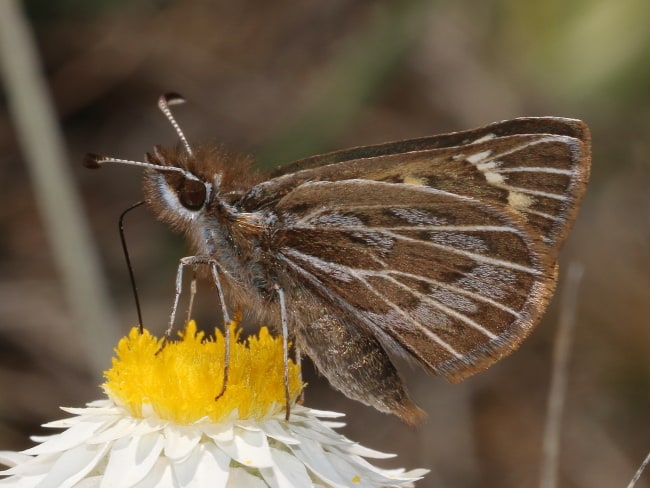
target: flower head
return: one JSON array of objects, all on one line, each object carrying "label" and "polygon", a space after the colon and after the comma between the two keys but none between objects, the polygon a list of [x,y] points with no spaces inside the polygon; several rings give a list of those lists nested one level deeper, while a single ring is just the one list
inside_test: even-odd
[{"label": "flower head", "polygon": [[343,424],[333,421],[342,414],[314,410],[294,403],[302,388],[299,369],[292,361],[289,365],[289,390],[292,403],[290,420],[285,420],[284,362],[282,358],[282,341],[271,336],[265,328],[256,336],[242,342],[235,324],[230,324],[231,352],[227,387],[223,395],[215,399],[223,386],[224,336],[216,331],[214,340],[206,339],[191,321],[179,341],[165,345],[145,331],[142,335],[135,329],[119,342],[112,368],[105,373],[107,381],[103,386],[108,398],[90,403],[84,408],[63,408],[73,417],[48,423],[45,427],[66,429],[52,436],[35,438],[37,445],[20,453],[0,451],[0,462],[12,467],[1,473],[0,485],[49,487],[132,486],[181,487],[276,487],[409,486],[425,474],[427,470],[388,470],[377,468],[364,459],[391,456],[360,446],[334,431]]}]

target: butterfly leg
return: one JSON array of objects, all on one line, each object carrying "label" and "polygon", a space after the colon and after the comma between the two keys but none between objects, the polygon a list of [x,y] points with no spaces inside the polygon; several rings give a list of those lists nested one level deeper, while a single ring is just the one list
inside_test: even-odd
[{"label": "butterfly leg", "polygon": [[187,313],[186,320],[188,324],[192,317],[192,313],[194,301],[197,292],[197,288],[196,271],[194,271],[192,277],[190,285],[190,295]]},{"label": "butterfly leg", "polygon": [[[224,336],[225,342],[224,365],[224,373],[222,387],[215,400],[219,398],[225,393],[228,381],[230,358],[230,332],[229,327],[230,321],[230,317],[226,306],[224,293],[219,276],[219,263],[204,256],[189,256],[180,259],[176,279],[174,301],[168,327],[165,333],[162,344],[158,352],[162,349],[171,336],[180,297],[182,290],[182,279],[185,266],[195,266],[201,264],[207,264],[210,268],[213,280],[217,289],[222,310],[225,331]],[[191,288],[190,309],[190,314],[196,289],[195,277],[193,277]]]},{"label": "butterfly leg", "polygon": [[200,256],[189,256],[180,259],[175,282],[175,291],[174,300],[167,328],[164,335],[162,344],[158,352],[163,348],[167,341],[171,340],[171,335],[173,331],[175,319],[180,298],[182,291],[182,281],[184,268],[187,266],[191,266],[203,262],[197,258]]},{"label": "butterfly leg", "polygon": [[290,417],[291,404],[289,384],[288,344],[288,319],[287,315],[285,294],[278,284],[275,285],[275,290],[278,295],[280,303],[283,353],[283,376],[285,392],[286,411],[285,418],[288,421]]},{"label": "butterfly leg", "polygon": [[212,277],[218,292],[219,298],[221,303],[224,326],[225,354],[224,352],[224,371],[222,387],[220,391],[215,398],[215,400],[219,399],[225,392],[227,387],[229,373],[230,359],[230,342],[231,338],[230,329],[230,319],[225,302],[225,298],[219,275],[220,266],[215,260],[209,260],[208,263],[211,271]]}]

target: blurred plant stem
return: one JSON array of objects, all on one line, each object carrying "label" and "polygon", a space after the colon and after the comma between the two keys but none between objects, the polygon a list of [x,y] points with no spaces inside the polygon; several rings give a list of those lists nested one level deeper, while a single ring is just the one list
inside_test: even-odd
[{"label": "blurred plant stem", "polygon": [[558,484],[558,472],[562,423],[569,373],[569,365],[574,335],[578,303],[578,294],[584,271],[584,267],[581,263],[573,261],[569,265],[566,280],[564,287],[561,306],[561,313],[554,345],[552,374],[547,406],[547,416],[543,441],[540,483],[540,488],[556,488]]},{"label": "blurred plant stem", "polygon": [[[115,319],[105,283],[72,175],[67,164],[68,158],[49,92],[41,73],[39,57],[30,28],[17,0],[0,0],[0,64],[10,110],[21,148],[31,176],[36,200],[46,229],[53,258],[57,264],[73,319],[82,338],[93,373],[97,378],[110,363],[111,350],[118,337]],[[65,341],[61,336],[55,340]]]}]

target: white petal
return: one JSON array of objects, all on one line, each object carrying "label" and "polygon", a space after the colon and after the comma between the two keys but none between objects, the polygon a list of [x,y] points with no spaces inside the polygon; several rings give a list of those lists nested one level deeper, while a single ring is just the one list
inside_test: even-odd
[{"label": "white petal", "polygon": [[39,485],[45,488],[65,488],[70,487],[85,477],[96,465],[105,454],[108,448],[108,445],[99,446],[81,445],[65,452],[58,458],[47,475]]},{"label": "white petal", "polygon": [[115,404],[113,400],[106,398],[102,398],[104,399],[100,399],[92,401],[86,404],[89,407],[115,407]]},{"label": "white petal", "polygon": [[268,488],[267,484],[260,478],[257,477],[240,468],[233,468],[231,471],[231,475],[226,488]]},{"label": "white petal", "polygon": [[262,467],[270,467],[273,463],[270,453],[270,451],[266,437],[261,431],[255,432],[234,428],[235,435],[233,441],[224,443],[218,443],[218,446],[222,449],[233,459],[246,466],[261,468]]},{"label": "white petal", "polygon": [[137,424],[136,428],[131,435],[138,436],[160,431],[164,429],[170,422],[165,421],[155,418],[141,418]]},{"label": "white petal", "polygon": [[305,416],[307,418],[319,417],[320,418],[340,418],[345,416],[345,414],[337,412],[331,411],[318,410],[310,408],[305,407],[300,405],[295,405],[292,410],[292,414],[294,413]]},{"label": "white petal", "polygon": [[34,455],[64,451],[84,443],[98,430],[106,425],[106,418],[92,418],[87,419],[83,422],[75,425],[57,435],[51,437],[43,443],[23,451],[24,454]]},{"label": "white petal", "polygon": [[109,426],[89,439],[88,443],[102,443],[114,441],[121,438],[129,436],[135,432],[140,421],[132,417],[120,417],[114,424]]},{"label": "white petal", "polygon": [[0,464],[10,467],[27,462],[32,459],[32,457],[18,452],[10,451],[0,451]]},{"label": "white petal", "polygon": [[152,433],[144,436],[124,438],[119,440],[114,443],[110,453],[101,486],[106,487],[115,487],[130,486],[147,477],[159,457],[164,445],[163,436],[159,433]]},{"label": "white petal", "polygon": [[201,432],[194,428],[190,427],[171,425],[164,429],[163,434],[165,439],[164,454],[173,461],[180,461],[186,458],[198,444],[201,438]]},{"label": "white petal", "polygon": [[403,469],[384,470],[373,465],[361,458],[353,456],[344,456],[336,454],[326,453],[327,457],[338,472],[351,481],[357,477],[360,479],[354,483],[355,487],[363,488],[367,487],[370,488],[380,486],[399,486],[414,480],[414,478],[405,474]]},{"label": "white petal", "polygon": [[102,478],[102,476],[93,476],[85,478],[75,485],[74,488],[99,488]]},{"label": "white petal", "polygon": [[364,457],[364,458],[385,459],[396,457],[396,454],[386,453],[365,447],[357,443],[353,443],[344,449],[346,452],[352,454]]},{"label": "white petal", "polygon": [[94,401],[86,405],[88,407],[59,407],[64,411],[76,415],[82,416],[105,415],[124,415],[124,409],[120,408],[110,401],[104,404],[100,404],[98,400],[96,406]]},{"label": "white petal", "polygon": [[280,422],[272,419],[264,422],[262,429],[263,429],[267,436],[276,440],[286,445],[293,444],[299,444],[300,442],[291,432],[286,421]]},{"label": "white petal", "polygon": [[277,449],[271,447],[271,453],[274,463],[273,468],[261,468],[260,472],[267,483],[273,488],[311,487],[313,483],[303,463],[290,453]]},{"label": "white petal", "polygon": [[38,487],[46,475],[44,473],[43,475],[27,476],[20,476],[18,479],[11,477],[0,479],[0,486],[4,487],[17,488],[34,488]]},{"label": "white petal", "polygon": [[308,439],[304,439],[299,445],[289,446],[290,449],[298,459],[302,461],[312,472],[326,483],[338,487],[346,487],[350,485],[350,480],[345,479],[340,476],[325,454],[322,448],[318,443]]},{"label": "white petal", "polygon": [[78,423],[83,421],[85,417],[78,416],[57,420],[42,424],[43,427],[50,428],[67,428]]},{"label": "white petal", "polygon": [[116,487],[129,486],[133,486],[137,488],[174,488],[179,486],[174,479],[170,461],[166,458],[158,458],[151,471],[145,479],[134,485],[115,485]]},{"label": "white petal", "polygon": [[18,464],[2,472],[5,475],[34,476],[45,475],[49,472],[53,465],[60,456],[60,453],[56,453],[52,454],[46,454],[35,457],[31,457],[27,462]]},{"label": "white petal", "polygon": [[305,438],[310,439],[325,445],[340,445],[345,446],[351,443],[348,439],[335,432],[330,430],[324,431],[317,428],[307,428],[296,425],[291,427],[291,429],[299,439]]},{"label": "white petal", "polygon": [[203,433],[218,443],[232,441],[234,438],[234,430],[232,424],[206,424],[199,426]]},{"label": "white petal", "polygon": [[344,422],[323,421],[322,421],[319,423],[325,427],[332,429],[339,429],[345,427],[347,424]]},{"label": "white petal", "polygon": [[228,481],[229,473],[230,458],[222,451],[218,449],[215,444],[200,444],[188,459],[181,463],[176,463],[172,465],[174,474],[179,486],[185,488],[224,487]]},{"label": "white petal", "polygon": [[40,436],[36,435],[30,436],[30,440],[31,440],[36,443],[42,443],[59,436],[61,434],[59,433],[55,433],[57,434],[44,435]]}]

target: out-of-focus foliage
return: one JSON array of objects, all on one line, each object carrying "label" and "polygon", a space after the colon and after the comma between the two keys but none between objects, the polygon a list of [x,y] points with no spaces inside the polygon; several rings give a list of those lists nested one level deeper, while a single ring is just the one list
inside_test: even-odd
[{"label": "out-of-focus foliage", "polygon": [[[175,145],[175,135],[155,106],[157,95],[169,91],[181,92],[190,103],[173,109],[191,143],[220,143],[231,150],[252,154],[263,168],[321,151],[464,129],[516,116],[555,115],[583,118],[593,130],[593,179],[576,225],[560,261],[580,260],[585,266],[569,380],[560,465],[561,487],[624,487],[650,446],[650,326],[650,44],[650,3],[643,0],[597,0],[526,2],[516,0],[377,2],[343,0],[294,2],[289,0],[92,2],[31,0],[26,3],[44,63],[44,73],[59,112],[74,171],[126,331],[136,321],[116,230],[118,212],[141,197],[138,170],[114,167],[91,173],[79,167],[82,153],[89,151],[138,160],[156,144]],[[365,444],[400,454],[399,465],[431,467],[430,486],[474,486],[522,487],[537,484],[553,340],[558,314],[557,299],[540,326],[517,353],[461,385],[451,385],[406,368],[416,398],[429,412],[429,421],[415,431],[366,407],[346,401],[315,376],[309,377],[308,405],[348,412],[349,435]],[[0,102],[0,386],[15,393],[0,396],[0,448],[26,447],[38,424],[56,416],[56,405],[78,405],[99,395],[85,373],[84,355],[71,336],[71,327],[4,96]],[[163,329],[171,302],[176,261],[186,252],[182,242],[143,210],[128,217],[127,230],[147,327]],[[207,326],[219,320],[213,290],[203,282],[198,295],[198,319]]]}]

